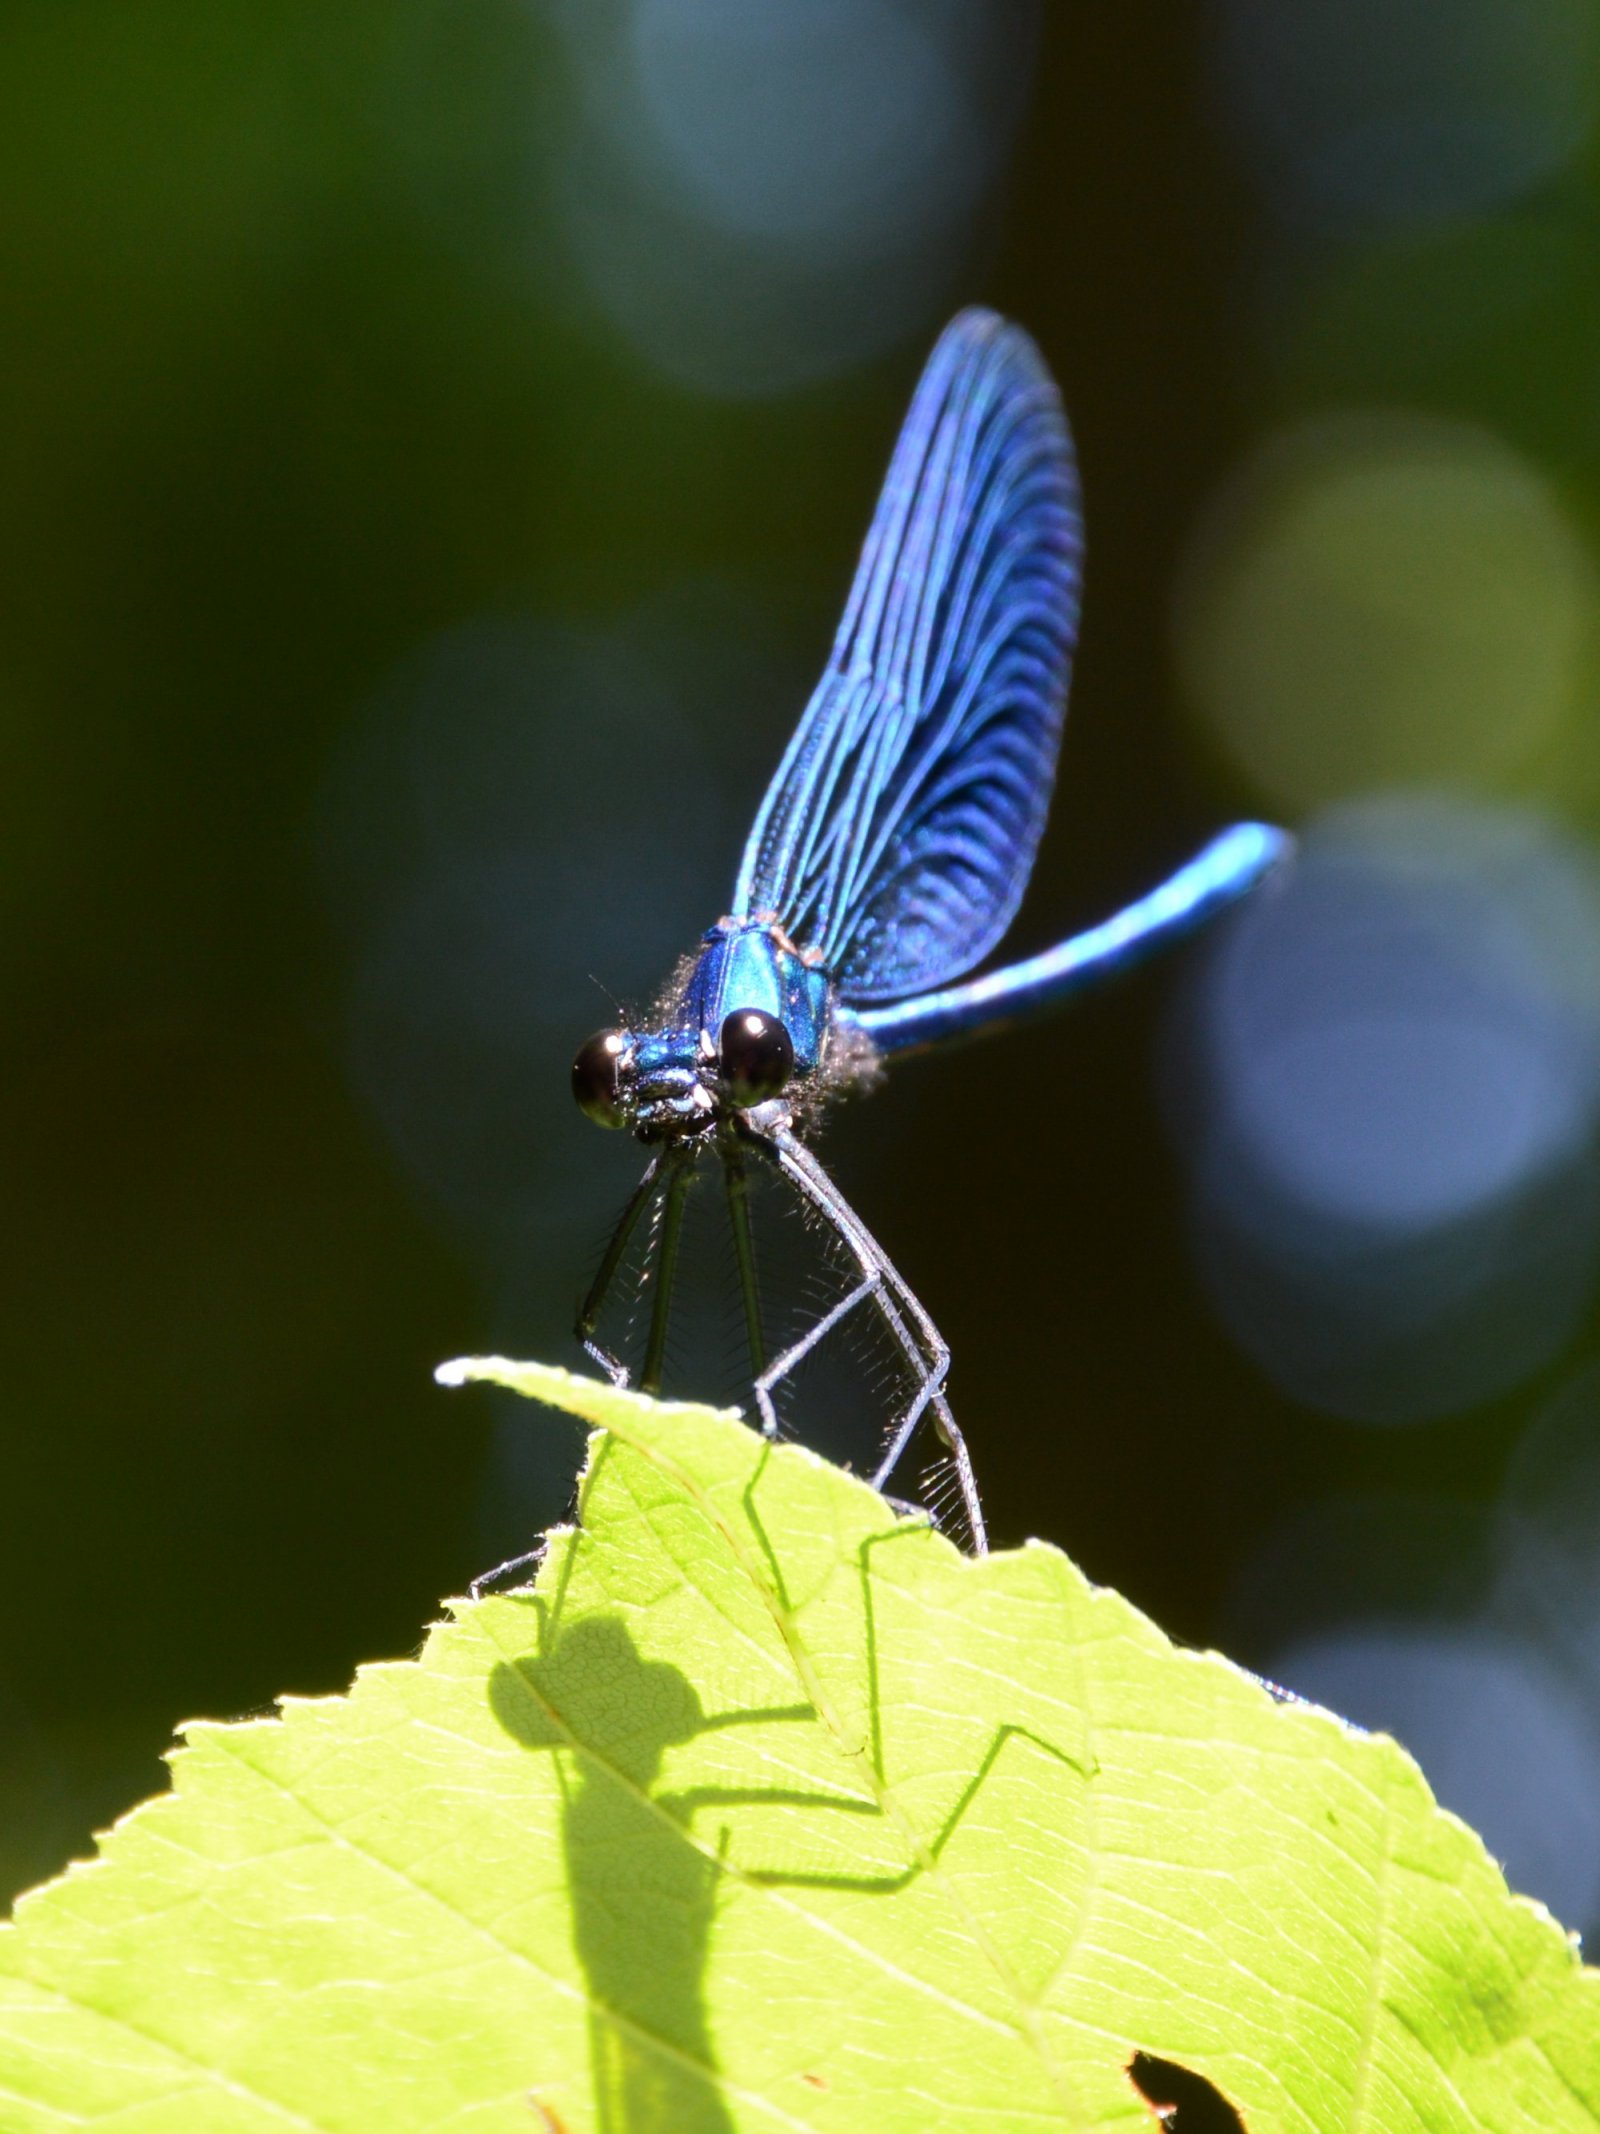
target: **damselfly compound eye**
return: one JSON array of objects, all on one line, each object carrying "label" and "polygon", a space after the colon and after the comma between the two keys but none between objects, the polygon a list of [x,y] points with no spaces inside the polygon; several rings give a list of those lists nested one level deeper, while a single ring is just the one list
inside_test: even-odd
[{"label": "damselfly compound eye", "polygon": [[780,1094],[794,1070],[794,1049],[788,1032],[782,1022],[761,1010],[736,1011],[724,1020],[719,1036],[718,1055],[723,1080],[733,1101],[741,1107],[754,1107]]},{"label": "damselfly compound eye", "polygon": [[620,1031],[608,1030],[597,1033],[585,1042],[574,1059],[572,1070],[573,1093],[580,1110],[595,1123],[605,1128],[619,1128],[627,1124],[619,1100],[619,1063],[627,1047],[626,1037]]}]

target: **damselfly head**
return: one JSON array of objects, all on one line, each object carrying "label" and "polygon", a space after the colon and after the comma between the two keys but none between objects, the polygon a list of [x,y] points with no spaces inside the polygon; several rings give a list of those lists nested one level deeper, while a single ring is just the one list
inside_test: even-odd
[{"label": "damselfly head", "polygon": [[740,1008],[725,1016],[714,1039],[707,1031],[680,1028],[657,1031],[603,1030],[590,1037],[579,1050],[571,1067],[574,1098],[585,1116],[605,1128],[630,1128],[642,1139],[652,1142],[699,1135],[732,1111],[751,1116],[781,1099],[797,1073],[796,1047],[782,1019],[758,1008]]},{"label": "damselfly head", "polygon": [[715,1056],[705,1055],[692,1032],[681,1029],[638,1032],[623,1029],[598,1032],[579,1049],[572,1066],[572,1087],[579,1107],[592,1121],[607,1128],[629,1128],[641,1139],[651,1143],[699,1135],[715,1123],[719,1108]]}]

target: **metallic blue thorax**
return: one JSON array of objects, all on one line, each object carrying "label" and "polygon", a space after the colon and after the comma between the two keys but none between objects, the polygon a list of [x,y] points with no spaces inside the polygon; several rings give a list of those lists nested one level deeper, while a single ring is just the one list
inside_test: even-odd
[{"label": "metallic blue thorax", "polygon": [[696,1036],[704,1032],[714,1043],[727,1015],[756,1009],[784,1023],[794,1048],[796,1071],[813,1073],[820,1064],[827,1023],[831,983],[824,969],[795,950],[774,922],[748,919],[725,919],[703,936],[703,947],[684,993],[685,1020]]},{"label": "metallic blue thorax", "polygon": [[702,1130],[711,1124],[717,1109],[714,1077],[719,1035],[727,1015],[757,1009],[783,1022],[793,1047],[795,1081],[802,1082],[819,1069],[829,1024],[832,982],[819,963],[805,959],[771,920],[725,919],[703,936],[703,945],[666,1028],[629,1034],[636,1129],[648,1137]]}]

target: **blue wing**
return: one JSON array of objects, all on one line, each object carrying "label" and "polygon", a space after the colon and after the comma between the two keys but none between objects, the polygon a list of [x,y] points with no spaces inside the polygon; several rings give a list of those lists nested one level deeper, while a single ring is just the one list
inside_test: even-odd
[{"label": "blue wing", "polygon": [[975,965],[998,941],[1019,906],[1048,809],[1076,632],[1082,539],[1075,457],[1056,388],[1034,344],[1020,329],[983,310],[966,310],[943,333],[920,380],[889,469],[827,670],[795,733],[747,843],[734,900],[740,914],[775,913],[796,942],[819,951],[847,1002],[887,1001],[943,984]]}]

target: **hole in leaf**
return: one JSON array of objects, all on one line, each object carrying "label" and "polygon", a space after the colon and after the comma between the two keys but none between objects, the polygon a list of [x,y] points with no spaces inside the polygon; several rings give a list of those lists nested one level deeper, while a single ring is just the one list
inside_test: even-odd
[{"label": "hole in leaf", "polygon": [[1128,2075],[1161,2121],[1167,2134],[1249,2134],[1239,2112],[1208,2079],[1175,2063],[1139,2051],[1129,2063]]}]

